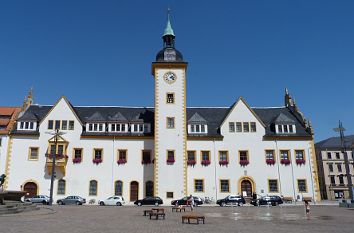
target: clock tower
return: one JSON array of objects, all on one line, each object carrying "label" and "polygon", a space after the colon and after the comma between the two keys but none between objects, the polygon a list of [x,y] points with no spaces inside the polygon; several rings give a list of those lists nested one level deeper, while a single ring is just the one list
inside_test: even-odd
[{"label": "clock tower", "polygon": [[154,143],[155,147],[154,180],[154,195],[160,197],[166,201],[170,201],[167,199],[179,198],[187,194],[187,179],[186,146],[187,135],[186,126],[186,74],[187,62],[184,61],[182,55],[175,47],[175,36],[170,21],[170,15],[168,14],[167,24],[162,37],[163,41],[163,49],[156,55],[156,61],[152,63],[152,74],[155,80],[155,106]]}]

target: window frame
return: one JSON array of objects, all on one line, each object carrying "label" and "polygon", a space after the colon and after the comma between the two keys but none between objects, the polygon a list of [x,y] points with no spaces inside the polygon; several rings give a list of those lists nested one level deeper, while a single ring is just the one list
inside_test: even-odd
[{"label": "window frame", "polygon": [[[28,158],[29,161],[38,161],[39,159],[39,147],[29,147]],[[37,150],[37,153],[36,158],[32,158],[32,150]]]},{"label": "window frame", "polygon": [[[197,193],[203,193],[205,189],[204,184],[204,179],[194,179],[194,192]],[[197,182],[201,181],[201,187],[202,187],[201,191],[199,190],[197,190],[197,183],[195,182],[199,181]]]},{"label": "window frame", "polygon": [[[271,193],[279,193],[279,183],[278,179],[268,179],[268,192]],[[271,187],[271,182],[274,181],[276,182],[276,191],[272,190]]]},{"label": "window frame", "polygon": [[[300,193],[307,193],[308,191],[307,182],[308,181],[304,178],[300,179],[297,179],[297,191]],[[300,188],[299,181],[304,181],[304,183],[305,191],[301,191]]]},{"label": "window frame", "polygon": [[[96,180],[90,180],[89,183],[89,196],[97,196],[98,194],[98,181]],[[91,185],[91,182],[95,182],[96,185],[94,194],[90,191],[92,191]]]},{"label": "window frame", "polygon": [[[59,179],[57,183],[57,195],[65,195],[66,191],[66,180],[64,179]],[[63,192],[61,192],[62,190],[58,189],[60,188],[59,183],[60,185],[60,181],[64,181],[62,182],[64,183]]]},{"label": "window frame", "polygon": [[[220,193],[230,193],[230,179],[219,179],[219,187]],[[224,181],[227,181],[227,189],[228,187],[227,191],[223,191],[223,186],[222,182]]]},{"label": "window frame", "polygon": [[[175,129],[176,125],[175,124],[175,117],[166,117],[166,129]],[[171,122],[172,124],[172,125],[170,124]]]},{"label": "window frame", "polygon": [[[166,104],[175,104],[175,93],[173,92],[167,92],[166,95]],[[169,102],[170,98],[169,99],[169,95],[172,95],[172,102]]]}]

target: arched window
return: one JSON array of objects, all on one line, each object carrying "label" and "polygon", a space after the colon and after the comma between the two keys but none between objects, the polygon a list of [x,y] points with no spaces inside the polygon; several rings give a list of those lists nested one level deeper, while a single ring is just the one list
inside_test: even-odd
[{"label": "arched window", "polygon": [[123,192],[123,182],[119,180],[115,182],[115,195],[120,196],[122,196]]},{"label": "arched window", "polygon": [[66,181],[62,179],[58,181],[57,194],[60,195],[65,195]]},{"label": "arched window", "polygon": [[89,184],[89,195],[92,196],[96,196],[97,194],[97,181],[95,180],[91,180]]}]

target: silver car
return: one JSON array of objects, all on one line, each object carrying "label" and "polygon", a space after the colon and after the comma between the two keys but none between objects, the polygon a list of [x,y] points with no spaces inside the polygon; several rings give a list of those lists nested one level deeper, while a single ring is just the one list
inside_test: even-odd
[{"label": "silver car", "polygon": [[36,195],[30,198],[25,198],[25,202],[37,203],[41,203],[45,205],[48,205],[50,200],[50,198],[48,196],[44,195]]},{"label": "silver car", "polygon": [[68,205],[72,204],[77,205],[81,205],[85,203],[86,203],[86,199],[83,198],[79,196],[67,196],[66,198],[60,199],[57,200],[57,204],[60,205]]}]

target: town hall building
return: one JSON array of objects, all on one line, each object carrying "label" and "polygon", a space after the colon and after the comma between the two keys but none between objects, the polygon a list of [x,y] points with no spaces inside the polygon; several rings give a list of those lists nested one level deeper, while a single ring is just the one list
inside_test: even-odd
[{"label": "town hall building", "polygon": [[306,120],[286,89],[284,106],[267,108],[251,108],[241,96],[229,107],[187,107],[186,84],[188,63],[183,59],[183,55],[175,47],[175,35],[169,19],[163,35],[163,47],[152,64],[152,73],[155,85],[155,107],[83,106],[73,106],[66,97],[62,97],[52,106],[33,104],[31,98],[27,107],[20,115],[15,126],[10,135],[5,167],[7,178],[5,188],[11,190],[25,189],[30,195],[49,193],[53,162],[55,156],[54,200],[70,195],[78,195],[90,200],[97,200],[112,195],[122,195],[128,203],[147,196],[159,196],[167,205],[173,199],[192,194],[197,196],[218,199],[231,194],[239,194],[250,197],[254,193],[261,195],[280,195],[292,200],[302,200],[303,198],[320,199],[312,129],[310,122]]}]

